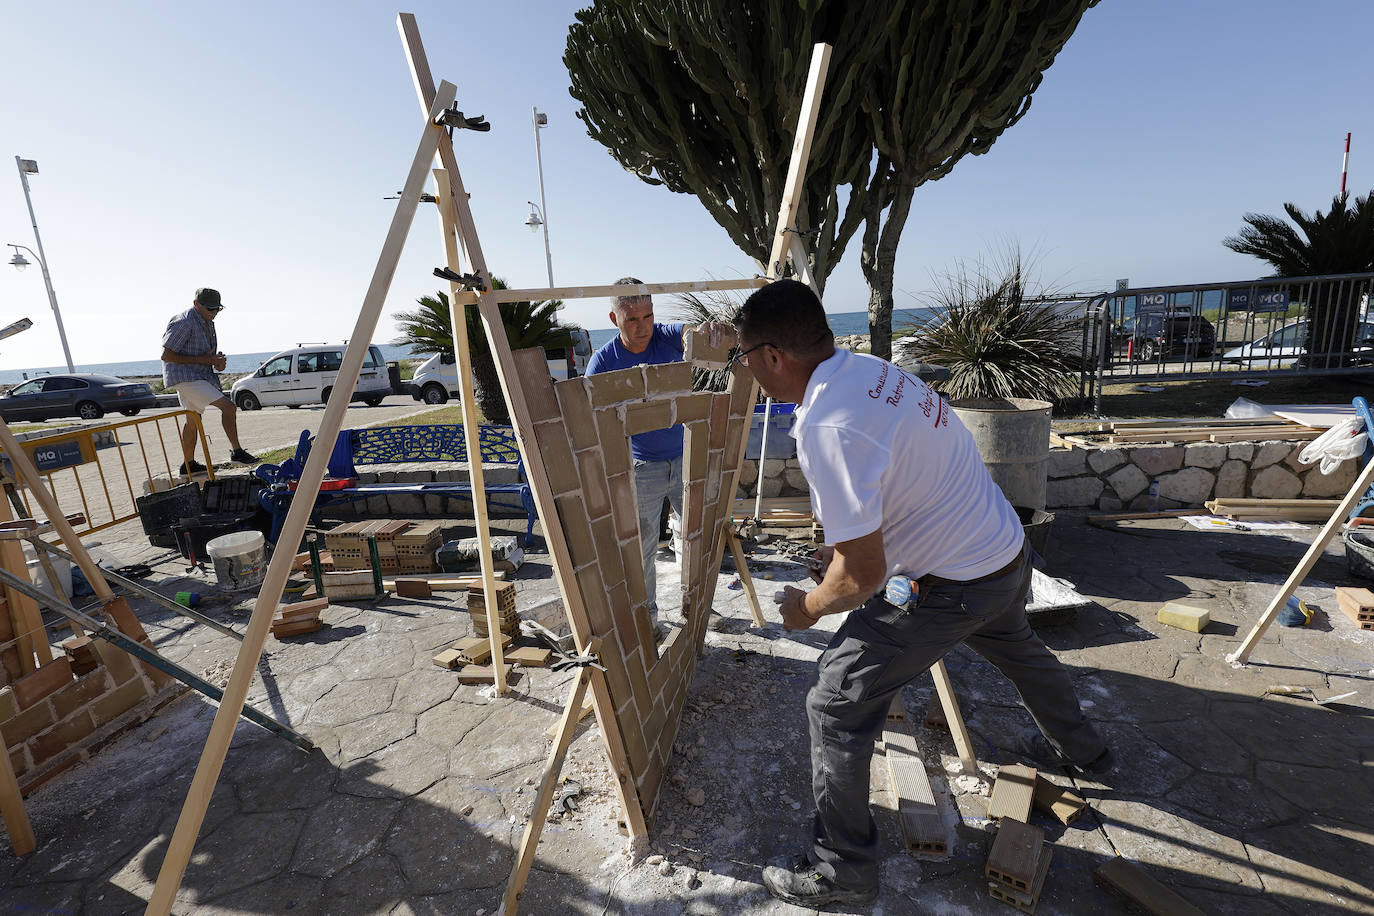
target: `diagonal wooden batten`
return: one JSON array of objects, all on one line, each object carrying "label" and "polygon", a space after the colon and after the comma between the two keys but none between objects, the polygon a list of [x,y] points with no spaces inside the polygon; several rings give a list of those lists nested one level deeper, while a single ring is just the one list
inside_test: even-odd
[{"label": "diagonal wooden batten", "polygon": [[1245,638],[1237,652],[1227,656],[1227,661],[1234,663],[1245,663],[1263,635],[1316,563],[1355,505],[1374,481],[1374,460],[1370,460],[1365,466],[1344,497],[1337,506],[1302,559]]},{"label": "diagonal wooden batten", "polygon": [[[609,298],[614,296],[671,294],[723,290],[757,289],[767,284],[768,279],[760,276],[736,279],[647,283],[624,285],[604,285],[492,290],[491,295],[496,303],[535,301],[554,299]],[[480,296],[477,292],[465,291],[458,294],[457,301],[461,304],[476,304]]]},{"label": "diagonal wooden batten", "polygon": [[824,88],[832,47],[826,44],[816,44],[813,48],[807,83],[800,109],[788,173],[784,183],[782,200],[776,225],[772,250],[767,266],[767,273],[774,280],[782,277],[784,263],[790,249],[790,239],[794,237],[814,131],[819,112],[819,104]]},{"label": "diagonal wooden batten", "polygon": [[[300,543],[315,502],[313,498],[293,500],[277,543],[290,546],[274,553],[198,765],[146,910],[150,916],[165,916],[170,913],[231,740],[294,559],[294,546]],[[425,127],[338,373],[338,379],[323,415],[316,439],[322,446],[312,449],[300,477],[297,495],[318,493],[332,449],[329,445],[336,440],[376,326],[440,139],[446,138],[443,129],[433,124],[434,118],[455,99],[456,86],[442,82],[429,109]]]},{"label": "diagonal wooden batten", "polygon": [[[466,308],[457,303],[458,284],[450,283],[450,317],[453,333],[453,349],[458,373],[465,445],[468,462],[474,517],[479,543],[479,564],[482,580],[495,691],[499,695],[505,693],[507,687],[492,550],[480,444],[480,429],[473,388],[472,357],[467,333]],[[447,266],[454,271],[460,271],[455,224],[452,217],[451,192],[445,171],[435,168],[436,193]]]},{"label": "diagonal wooden batten", "polygon": [[[548,475],[538,451],[530,449],[535,440],[528,407],[496,301],[488,291],[479,298],[478,305],[515,430],[538,515],[544,519],[557,519],[558,513]],[[648,837],[648,827],[624,758],[624,740],[618,732],[613,705],[603,679],[594,679],[593,698],[601,733],[612,768],[617,772],[617,790],[628,831],[635,838]],[[437,148],[450,185],[450,204],[463,248],[472,271],[491,283],[451,141],[443,134]],[[544,524],[546,541],[578,649],[584,652],[591,633],[576,585],[568,547],[559,524]],[[422,110],[433,110],[433,81],[414,15],[401,12],[397,20]]]}]

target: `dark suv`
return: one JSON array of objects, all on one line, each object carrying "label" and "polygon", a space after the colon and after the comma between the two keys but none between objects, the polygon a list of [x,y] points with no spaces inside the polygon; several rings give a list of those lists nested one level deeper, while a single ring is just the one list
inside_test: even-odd
[{"label": "dark suv", "polygon": [[1158,359],[1179,356],[1197,359],[1211,359],[1216,345],[1215,329],[1209,321],[1202,316],[1158,313],[1145,313],[1126,318],[1113,331],[1113,346],[1117,355],[1128,355],[1132,359],[1150,362]]}]

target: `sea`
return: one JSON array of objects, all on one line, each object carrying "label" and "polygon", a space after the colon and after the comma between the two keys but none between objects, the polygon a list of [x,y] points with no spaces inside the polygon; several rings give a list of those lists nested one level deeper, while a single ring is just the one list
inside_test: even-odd
[{"label": "sea", "polygon": [[[161,376],[163,364],[158,359],[135,361],[76,363],[76,372],[111,375],[122,378]],[[868,317],[866,312],[831,313],[827,317],[836,336],[868,333]],[[238,354],[226,354],[226,374],[251,373],[280,350]],[[13,384],[42,375],[66,373],[62,365],[21,369],[0,368],[0,384]],[[383,344],[380,348],[387,362],[417,358],[407,346]],[[616,333],[614,327],[588,330],[593,348],[598,348],[613,338]],[[893,325],[898,328],[917,319],[926,310],[894,310]]]}]

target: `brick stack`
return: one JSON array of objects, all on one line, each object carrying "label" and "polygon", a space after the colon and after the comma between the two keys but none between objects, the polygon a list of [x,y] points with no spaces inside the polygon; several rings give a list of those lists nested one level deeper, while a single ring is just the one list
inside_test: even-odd
[{"label": "brick stack", "polygon": [[396,536],[410,528],[412,523],[405,520],[384,520],[348,523],[337,527],[325,533],[326,545],[333,559],[334,568],[341,571],[370,569],[371,564],[367,538],[374,537],[377,543],[379,561],[382,572],[394,574],[400,570],[395,540]]},{"label": "brick stack", "polygon": [[[512,582],[498,582],[495,586],[495,594],[500,633],[515,636],[518,631],[518,617],[516,612],[515,599],[516,585]],[[467,604],[475,634],[480,637],[486,637],[489,633],[485,595],[482,584],[469,586]]]},{"label": "brick stack", "polygon": [[407,529],[397,534],[394,539],[395,550],[399,571],[409,573],[436,572],[435,552],[442,546],[441,522],[437,521],[418,521],[411,523]]},{"label": "brick stack", "polygon": [[1033,913],[1043,889],[1050,862],[1052,847],[1046,844],[1043,830],[1028,824],[1036,787],[1039,781],[1037,770],[1021,765],[1005,765],[1000,768],[989,804],[988,817],[999,820],[999,829],[991,848],[985,869],[990,896],[1026,913]]},{"label": "brick stack", "polygon": [[320,618],[321,612],[329,606],[327,598],[318,598],[292,604],[280,608],[271,626],[271,633],[279,640],[287,637],[307,634],[318,630],[324,625]]}]

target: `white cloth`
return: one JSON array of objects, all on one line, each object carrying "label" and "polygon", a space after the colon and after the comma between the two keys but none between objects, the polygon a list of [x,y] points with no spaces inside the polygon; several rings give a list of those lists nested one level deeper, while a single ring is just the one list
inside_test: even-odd
[{"label": "white cloth", "polygon": [[227,395],[214,384],[208,381],[198,379],[179,383],[175,387],[179,402],[183,408],[201,414],[209,407],[218,401],[227,399]]},{"label": "white cloth", "polygon": [[883,359],[838,349],[834,355],[816,367],[796,412],[791,435],[797,440],[799,463],[810,485],[812,501],[830,544],[856,539],[881,529],[889,572],[917,578],[928,573],[963,582],[996,572],[1018,556],[1024,536],[1018,517],[984,467],[972,437],[943,399],[924,383]]}]

